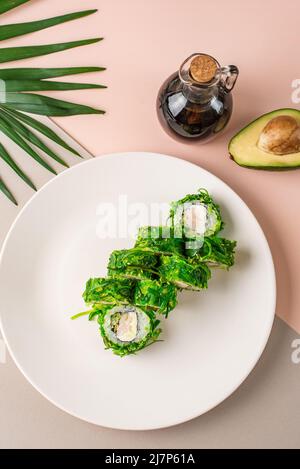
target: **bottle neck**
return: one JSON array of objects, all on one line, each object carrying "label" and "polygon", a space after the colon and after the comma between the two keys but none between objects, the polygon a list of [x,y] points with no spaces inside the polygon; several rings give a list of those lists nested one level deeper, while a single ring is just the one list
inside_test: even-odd
[{"label": "bottle neck", "polygon": [[218,88],[217,85],[205,87],[206,86],[201,86],[201,87],[184,83],[182,92],[186,99],[192,102],[199,104],[204,104],[210,102],[213,97],[217,96],[218,92]]}]

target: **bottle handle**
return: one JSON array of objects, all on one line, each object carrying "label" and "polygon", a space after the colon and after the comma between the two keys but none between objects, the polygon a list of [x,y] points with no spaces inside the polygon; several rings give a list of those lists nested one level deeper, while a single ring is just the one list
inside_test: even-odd
[{"label": "bottle handle", "polygon": [[221,81],[225,90],[229,93],[233,88],[235,84],[239,74],[239,68],[234,65],[227,65],[229,66],[222,67],[220,70],[221,77]]}]

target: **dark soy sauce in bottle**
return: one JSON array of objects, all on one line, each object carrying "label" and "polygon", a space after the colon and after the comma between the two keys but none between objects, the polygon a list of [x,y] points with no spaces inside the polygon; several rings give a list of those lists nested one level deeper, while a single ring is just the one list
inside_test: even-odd
[{"label": "dark soy sauce in bottle", "polygon": [[238,76],[238,70],[236,66],[231,65],[224,67],[220,67],[219,63],[211,56],[204,54],[193,54],[181,65],[180,70],[169,77],[162,86],[159,92],[157,100],[157,113],[160,122],[168,134],[182,141],[197,141],[205,143],[213,138],[224,129],[228,123],[232,113],[232,97],[231,92]]}]

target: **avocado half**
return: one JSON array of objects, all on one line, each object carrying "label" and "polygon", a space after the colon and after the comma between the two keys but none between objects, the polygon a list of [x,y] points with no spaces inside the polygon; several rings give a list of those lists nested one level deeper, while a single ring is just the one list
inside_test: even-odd
[{"label": "avocado half", "polygon": [[231,158],[239,165],[241,166],[259,169],[274,169],[278,170],[283,169],[290,169],[300,167],[300,152],[292,153],[281,155],[270,153],[259,148],[257,144],[261,134],[266,125],[273,119],[280,116],[288,116],[293,118],[300,124],[300,111],[295,109],[285,108],[287,109],[279,109],[263,115],[249,124],[235,135],[231,140],[228,147]]}]

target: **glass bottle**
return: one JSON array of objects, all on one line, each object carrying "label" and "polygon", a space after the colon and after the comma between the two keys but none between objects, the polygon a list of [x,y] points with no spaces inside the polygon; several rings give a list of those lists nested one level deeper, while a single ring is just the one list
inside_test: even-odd
[{"label": "glass bottle", "polygon": [[192,55],[184,61],[178,72],[171,75],[164,83],[160,89],[157,100],[157,112],[159,120],[165,130],[173,137],[185,142],[192,141],[206,142],[214,137],[226,127],[232,114],[232,97],[231,93],[239,73],[238,68],[233,65],[223,67],[212,57],[206,54],[198,53]]}]

